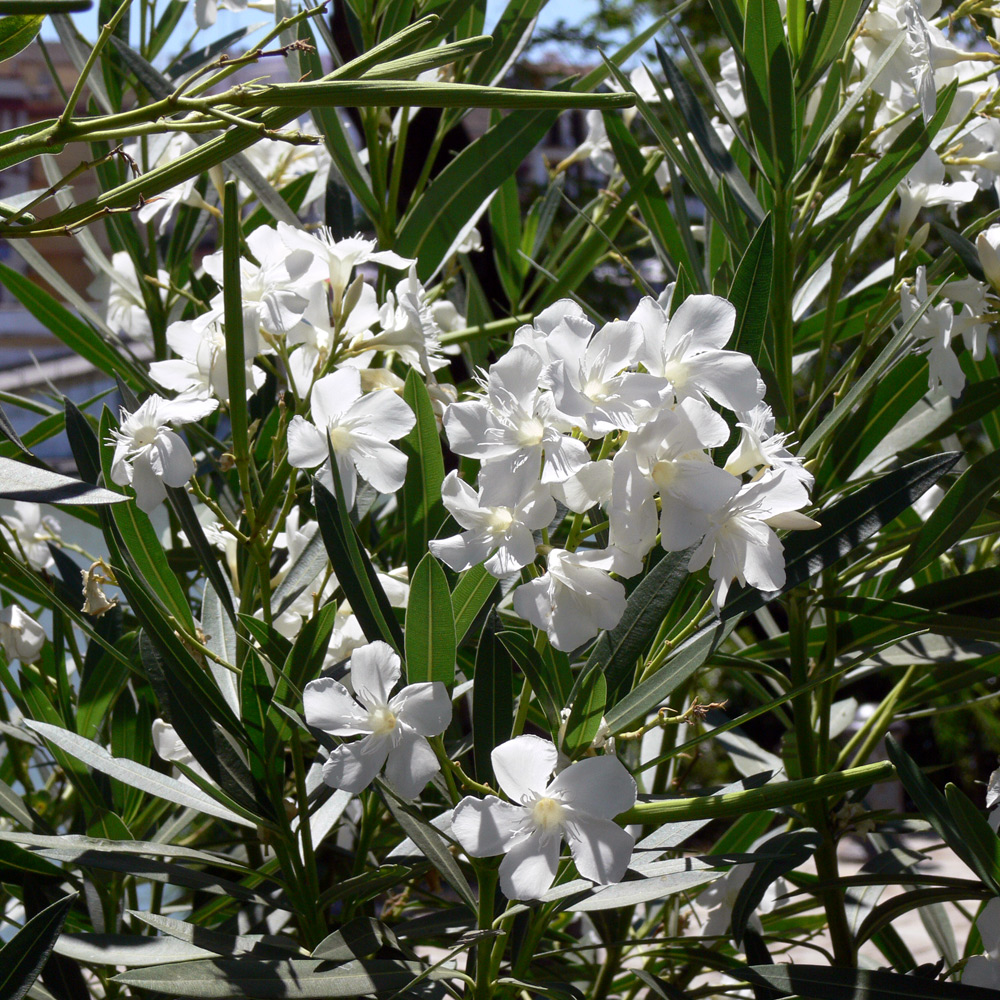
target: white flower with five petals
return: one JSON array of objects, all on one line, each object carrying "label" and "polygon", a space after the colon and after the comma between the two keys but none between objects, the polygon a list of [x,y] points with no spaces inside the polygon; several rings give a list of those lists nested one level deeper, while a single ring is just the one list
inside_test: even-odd
[{"label": "white flower with five petals", "polygon": [[331,449],[336,461],[347,507],[352,508],[355,500],[358,473],[380,493],[391,494],[401,487],[405,478],[407,457],[389,442],[406,435],[415,423],[415,417],[405,402],[390,389],[362,394],[360,373],[356,369],[342,368],[316,381],[311,392],[312,423],[296,414],[288,428],[288,461],[295,468],[323,467],[318,477],[332,488],[332,477],[328,462]]},{"label": "white flower with five petals", "polygon": [[321,678],[307,683],[303,696],[304,717],[309,725],[338,737],[363,736],[361,740],[343,744],[329,752],[323,767],[323,779],[328,785],[356,794],[369,785],[384,765],[386,782],[403,797],[414,798],[441,767],[426,737],[441,735],[451,721],[452,707],[447,690],[441,682],[423,682],[406,686],[393,696],[389,694],[400,678],[400,659],[386,643],[377,641],[355,651],[351,658],[352,697],[344,685],[330,678]]},{"label": "white flower with five petals", "polygon": [[472,858],[505,855],[499,869],[500,888],[509,899],[538,898],[550,888],[557,872],[563,838],[567,841],[579,875],[599,884],[620,882],[628,867],[634,844],[633,837],[614,822],[614,817],[635,805],[636,782],[616,757],[607,755],[586,758],[571,764],[552,779],[559,755],[553,742],[524,734],[492,750],[491,758],[498,785],[511,801],[505,802],[495,796],[462,799],[453,813],[452,834]]},{"label": "white flower with five petals", "polygon": [[107,443],[115,447],[111,469],[112,481],[120,485],[131,485],[135,491],[137,504],[142,511],[151,512],[166,496],[166,486],[177,487],[184,486],[196,471],[188,446],[168,425],[196,421],[216,409],[217,401],[179,398],[172,401],[152,394],[132,414],[122,408],[120,415],[120,427],[111,431],[112,437]]},{"label": "white flower with five petals", "polygon": [[54,564],[54,558],[49,548],[49,542],[59,543],[60,539],[60,526],[57,520],[50,515],[42,516],[40,504],[23,501],[18,501],[13,504],[14,514],[5,516],[0,519],[0,531],[16,554],[21,554],[32,569],[40,571]]}]

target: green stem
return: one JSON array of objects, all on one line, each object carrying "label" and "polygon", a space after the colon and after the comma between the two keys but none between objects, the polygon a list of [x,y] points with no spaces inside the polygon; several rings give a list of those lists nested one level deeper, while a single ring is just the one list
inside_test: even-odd
[{"label": "green stem", "polygon": [[122,18],[131,5],[132,0],[124,0],[110,20],[102,27],[98,38],[94,46],[89,52],[82,70],[71,92],[63,112],[58,120],[60,124],[68,123],[72,116],[73,110],[80,96],[101,51],[113,34]]}]

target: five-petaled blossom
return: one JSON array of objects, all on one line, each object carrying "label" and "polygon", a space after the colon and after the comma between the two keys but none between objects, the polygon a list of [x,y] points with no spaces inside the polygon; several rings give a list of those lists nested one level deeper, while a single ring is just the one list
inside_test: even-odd
[{"label": "five-petaled blossom", "polygon": [[136,494],[136,503],[144,512],[152,511],[166,496],[166,486],[179,487],[186,484],[196,470],[187,444],[167,425],[196,421],[216,409],[217,400],[199,400],[181,397],[171,400],[152,394],[132,414],[122,408],[120,428],[112,430],[109,443],[115,447],[110,476],[116,484],[132,486]]},{"label": "five-petaled blossom", "polygon": [[400,659],[386,643],[377,641],[354,651],[351,660],[351,680],[354,691],[353,698],[344,685],[330,678],[321,678],[307,683],[303,696],[305,719],[310,726],[339,737],[363,735],[361,740],[343,744],[330,751],[323,767],[323,779],[329,786],[357,794],[370,784],[384,765],[386,782],[404,798],[416,797],[440,766],[427,738],[441,734],[451,721],[452,707],[447,690],[441,682],[422,682],[405,686],[394,697],[389,694],[400,678]]},{"label": "five-petaled blossom", "polygon": [[488,857],[504,854],[499,870],[500,888],[509,899],[537,898],[548,890],[556,877],[562,840],[566,839],[580,876],[605,885],[622,880],[635,846],[633,837],[614,822],[614,817],[635,805],[636,782],[615,756],[607,755],[586,758],[571,764],[553,778],[559,755],[553,742],[524,734],[492,750],[491,758],[497,781],[511,803],[490,795],[483,799],[466,797],[458,804],[453,814],[452,834],[471,857]]},{"label": "five-petaled blossom", "polygon": [[330,451],[335,457],[347,507],[353,507],[356,495],[357,473],[381,493],[392,494],[401,487],[405,479],[407,460],[403,453],[389,442],[406,435],[416,422],[413,412],[399,396],[388,390],[362,394],[360,374],[356,369],[342,368],[317,380],[311,393],[312,424],[299,415],[294,416],[288,430],[288,461],[295,468],[312,468],[323,464],[319,479],[332,487],[332,476],[329,470]]}]

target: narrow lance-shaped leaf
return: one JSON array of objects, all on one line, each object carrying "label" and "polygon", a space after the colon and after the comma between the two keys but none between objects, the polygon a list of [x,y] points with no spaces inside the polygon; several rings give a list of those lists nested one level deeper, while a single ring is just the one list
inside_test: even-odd
[{"label": "narrow lance-shaped leaf", "polygon": [[928,821],[945,842],[994,893],[1000,895],[1000,879],[995,856],[984,856],[974,843],[967,840],[968,831],[965,825],[957,820],[950,803],[922,772],[910,756],[906,754],[890,734],[885,739],[888,756],[896,769],[899,779],[916,805],[922,817]]},{"label": "narrow lance-shaped leaf", "polygon": [[511,734],[511,722],[514,713],[513,696],[513,680],[514,662],[508,650],[498,638],[501,622],[495,611],[482,631],[477,651],[473,687],[473,747],[476,777],[481,783],[494,784],[491,756],[492,749],[508,740]]},{"label": "narrow lance-shaped leaf", "polygon": [[897,583],[912,576],[960,541],[965,533],[975,522],[995,495],[1000,484],[1000,451],[994,451],[980,459],[962,473],[927,519],[903,557],[893,577],[893,582]]},{"label": "narrow lance-shaped leaf", "polygon": [[26,995],[47,962],[71,907],[77,896],[75,892],[53,903],[29,920],[0,950],[0,996],[7,1000],[21,1000]]},{"label": "narrow lance-shaped leaf", "polygon": [[609,699],[613,700],[622,684],[626,682],[635,668],[636,660],[645,653],[688,576],[687,564],[692,550],[665,554],[644,576],[628,598],[622,618],[614,628],[601,634],[588,658],[585,669],[599,664],[604,671]]},{"label": "narrow lance-shaped leaf", "polygon": [[770,212],[762,221],[739,263],[727,296],[736,309],[736,324],[729,348],[747,354],[758,364],[768,315],[773,263],[772,221]]},{"label": "narrow lance-shaped leaf", "polygon": [[117,504],[129,499],[121,494],[11,459],[0,457],[0,499],[30,501],[42,503],[75,505],[86,504]]},{"label": "narrow lance-shaped leaf", "polygon": [[744,26],[745,90],[748,115],[760,160],[773,181],[780,184],[790,177],[795,167],[798,136],[797,108],[790,59],[781,12],[776,0],[747,0]]},{"label": "narrow lance-shaped leaf", "polygon": [[415,567],[428,551],[428,541],[435,537],[448,516],[441,498],[441,487],[445,474],[445,469],[439,432],[430,397],[423,379],[416,370],[411,369],[407,376],[402,395],[416,417],[416,424],[400,442],[399,448],[407,457],[407,472],[401,495],[405,519],[407,565]]},{"label": "narrow lance-shaped leaf", "polygon": [[57,726],[26,719],[26,725],[88,766],[167,801],[244,826],[254,828],[255,824],[221,805],[192,784],[183,783],[134,761],[114,757],[99,745]]},{"label": "narrow lance-shaped leaf", "polygon": [[720,614],[723,621],[748,614],[775,597],[804,582],[850,553],[910,506],[958,461],[960,453],[949,452],[918,460],[882,476],[817,514],[821,527],[812,531],[794,533],[784,540],[786,581],[781,590],[771,594],[765,594],[752,588],[743,588],[727,601]]},{"label": "narrow lance-shaped leaf", "polygon": [[446,574],[435,558],[427,552],[417,565],[412,575],[407,606],[405,634],[406,672],[407,682],[411,684],[423,681],[439,681],[450,687],[454,682],[455,660],[457,647],[454,614]]}]

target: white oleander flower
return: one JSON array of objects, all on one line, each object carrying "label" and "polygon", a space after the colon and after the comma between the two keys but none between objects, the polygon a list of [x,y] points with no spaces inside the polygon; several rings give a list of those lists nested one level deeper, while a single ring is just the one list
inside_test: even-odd
[{"label": "white oleander flower", "polygon": [[[517,344],[499,361],[493,364],[484,380],[485,393],[483,397],[451,404],[445,413],[443,423],[452,451],[488,463],[501,463],[512,475],[525,466],[545,484],[564,481],[589,463],[590,456],[584,443],[561,432],[561,420],[555,412],[552,396],[541,384],[546,365],[542,357],[526,344]],[[513,501],[509,490],[500,490],[499,494],[482,497],[485,503],[509,506]],[[495,481],[498,488],[502,487],[503,477],[498,475]]]},{"label": "white oleander flower", "polygon": [[400,678],[400,659],[386,643],[377,641],[355,651],[351,658],[351,681],[354,691],[353,698],[344,685],[328,677],[308,682],[302,695],[306,721],[310,726],[339,737],[363,735],[361,740],[344,744],[329,752],[323,767],[323,779],[328,785],[356,794],[369,785],[384,765],[386,782],[404,798],[416,797],[440,766],[427,738],[441,734],[451,721],[452,707],[447,690],[441,682],[423,682],[406,686],[393,696],[389,694]]},{"label": "white oleander flower", "polygon": [[600,630],[613,628],[620,620],[625,608],[626,598],[624,586],[609,576],[610,571],[629,578],[642,570],[642,562],[633,555],[612,547],[602,550],[580,550],[572,552],[554,548],[547,555],[547,573],[517,588],[513,597],[514,609],[518,615],[537,627],[546,631],[553,646],[564,651],[574,650],[598,634]]},{"label": "white oleander flower", "polygon": [[296,414],[288,428],[288,461],[294,468],[323,467],[317,477],[332,489],[332,473],[329,467],[330,449],[336,459],[348,510],[354,505],[359,474],[377,490],[385,494],[395,493],[405,481],[407,457],[390,442],[406,435],[415,424],[415,417],[407,404],[392,390],[383,390],[362,394],[360,373],[356,369],[342,368],[316,381],[311,392],[312,423]]},{"label": "white oleander flower", "polygon": [[[240,291],[243,307],[243,327],[248,350],[255,354],[264,346],[259,343],[261,329],[273,336],[284,335],[302,319],[308,299],[293,282],[285,266],[287,252],[275,229],[261,225],[246,238],[246,244],[256,263],[244,256],[240,257]],[[219,251],[205,257],[203,262],[204,270],[222,289],[223,283],[223,252]],[[222,305],[217,298],[212,304]]]},{"label": "white oleander flower", "polygon": [[175,399],[171,400],[151,394],[133,414],[122,408],[120,415],[120,427],[112,431],[108,444],[115,447],[111,470],[112,481],[119,485],[131,485],[136,494],[136,504],[144,511],[151,512],[166,496],[166,486],[177,487],[184,486],[194,474],[194,465],[188,446],[168,425],[198,421],[217,407],[216,400]]},{"label": "white oleander flower", "polygon": [[481,799],[466,797],[456,806],[452,821],[452,833],[470,857],[504,856],[499,868],[500,888],[509,899],[538,898],[550,888],[556,876],[563,838],[567,841],[579,875],[601,885],[619,882],[627,870],[634,844],[633,837],[614,822],[614,817],[633,807],[636,799],[636,782],[616,757],[609,755],[589,757],[571,764],[553,778],[559,755],[553,742],[524,734],[492,750],[491,759],[498,784],[510,802],[491,796]]},{"label": "white oleander flower", "polygon": [[696,571],[711,561],[709,575],[714,582],[713,601],[716,611],[721,609],[733,579],[765,592],[780,590],[786,580],[783,545],[772,528],[808,529],[818,527],[818,523],[797,512],[810,502],[805,485],[786,470],[778,470],[746,485],[725,505],[711,516],[711,525],[704,539],[689,561],[689,570]]},{"label": "white oleander flower", "polygon": [[[189,321],[177,321],[169,326],[166,333],[167,343],[178,358],[152,362],[149,367],[151,377],[165,388],[182,394],[186,398],[206,400],[213,396],[224,403],[229,403],[228,351],[221,311],[214,310]],[[253,365],[253,358],[257,354],[258,340],[256,334],[251,333],[244,345],[244,362],[247,399],[263,385],[265,373]]]},{"label": "white oleander flower", "polygon": [[969,958],[965,965],[962,973],[961,982],[969,985],[1000,990],[1000,898],[994,897],[988,901],[976,920],[975,924],[978,931],[986,954]]},{"label": "white oleander flower", "polygon": [[[193,138],[185,132],[168,132],[146,137],[143,143],[137,141],[125,144],[124,153],[138,164],[140,170],[145,173],[157,167],[172,163],[198,147]],[[138,210],[137,214],[140,222],[144,224],[151,222],[159,215],[158,234],[165,233],[174,214],[182,204],[200,208],[208,208],[206,201],[196,189],[197,174],[145,201]]]},{"label": "white oleander flower", "polygon": [[44,630],[40,624],[32,618],[17,605],[11,605],[0,609],[0,643],[8,660],[20,659],[24,663],[31,663],[38,657],[46,638]]},{"label": "white oleander flower", "polygon": [[[145,302],[140,286],[140,280],[130,255],[124,251],[118,251],[112,255],[110,273],[101,272],[87,290],[95,301],[104,301],[106,321],[112,329],[129,339],[147,340],[153,336]],[[170,277],[167,271],[158,268],[156,279],[164,285],[169,285]],[[167,292],[165,288],[157,288],[155,293],[162,301],[166,302]]]},{"label": "white oleander flower", "polygon": [[280,221],[277,226],[278,236],[288,250],[284,263],[291,279],[307,287],[318,281],[330,282],[332,316],[336,319],[340,318],[344,294],[349,286],[354,268],[365,263],[379,264],[398,270],[406,269],[414,262],[391,251],[378,251],[376,242],[359,236],[337,240],[329,229],[324,227],[311,234]]},{"label": "white oleander flower", "polygon": [[789,451],[785,445],[791,434],[785,433],[775,433],[775,419],[770,406],[762,402],[748,412],[739,414],[740,419],[736,426],[741,429],[741,437],[737,446],[727,460],[725,470],[737,476],[756,468],[787,469],[791,475],[810,485],[815,478],[804,467],[800,459]]},{"label": "white oleander flower", "polygon": [[5,516],[0,519],[0,530],[16,556],[23,555],[28,565],[36,571],[46,569],[55,562],[49,547],[49,542],[59,543],[61,534],[59,522],[51,515],[42,516],[40,504],[23,501],[18,501],[13,504],[14,514]]},{"label": "white oleander flower", "polygon": [[669,380],[676,399],[707,396],[728,409],[743,412],[751,410],[764,395],[764,384],[751,358],[747,354],[723,349],[734,331],[736,314],[734,306],[722,297],[711,295],[694,295],[687,298],[669,318],[663,307],[649,296],[643,298],[630,318],[642,326],[644,338],[637,360],[642,362],[649,373]]},{"label": "white oleander flower", "polygon": [[[724,444],[730,434],[724,420],[704,402],[689,396],[670,410],[662,410],[633,433],[613,461],[614,472],[612,498],[609,509],[612,543],[640,558],[644,557],[654,543],[658,525],[663,548],[668,551],[679,551],[699,542],[708,529],[711,515],[727,502],[741,486],[737,478],[714,465],[704,449]],[[655,496],[661,497],[661,512],[657,518]]]},{"label": "white oleander flower", "polygon": [[480,474],[480,490],[478,494],[458,477],[456,472],[450,472],[443,482],[441,492],[444,505],[464,530],[460,535],[428,541],[430,552],[458,572],[484,562],[488,573],[501,578],[533,562],[535,557],[535,543],[532,532],[550,524],[556,515],[556,505],[549,491],[539,485],[533,476],[520,475],[521,485],[515,502],[510,505],[487,505],[482,500],[483,494],[489,493],[489,481],[496,467],[484,466]]},{"label": "white oleander flower", "polygon": [[[933,389],[940,385],[953,397],[959,396],[965,387],[965,375],[951,346],[954,331],[955,317],[951,303],[944,301],[930,306],[918,319],[913,330],[913,335],[918,341],[917,351],[928,355],[928,388]],[[922,265],[917,268],[914,285],[904,284],[900,294],[901,318],[907,323],[926,300],[939,294],[940,289],[927,287],[926,268]]]}]

